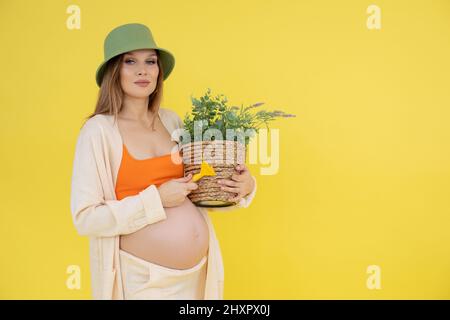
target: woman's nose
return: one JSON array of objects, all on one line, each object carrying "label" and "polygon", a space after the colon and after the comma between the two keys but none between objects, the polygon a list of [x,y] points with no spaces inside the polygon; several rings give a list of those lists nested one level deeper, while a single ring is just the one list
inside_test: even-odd
[{"label": "woman's nose", "polygon": [[138,75],[147,75],[147,66],[143,65],[145,66],[139,66],[138,69]]}]

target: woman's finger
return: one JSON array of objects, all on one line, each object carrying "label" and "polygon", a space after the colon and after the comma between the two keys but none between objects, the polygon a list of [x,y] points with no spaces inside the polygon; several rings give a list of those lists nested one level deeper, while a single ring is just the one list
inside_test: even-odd
[{"label": "woman's finger", "polygon": [[186,176],[179,178],[172,179],[173,181],[182,182],[187,182],[191,180],[192,176],[191,172],[190,174],[189,174]]},{"label": "woman's finger", "polygon": [[242,182],[244,179],[242,175],[243,174],[233,174],[231,178],[233,180],[238,182]]},{"label": "woman's finger", "polygon": [[239,193],[234,197],[231,197],[227,200],[234,202],[238,202],[242,199],[242,195],[243,194]]},{"label": "woman's finger", "polygon": [[221,190],[235,193],[239,193],[240,192],[240,188],[236,187],[229,187],[223,186],[222,185]]},{"label": "woman's finger", "polygon": [[238,186],[238,182],[236,181],[235,181],[228,179],[221,179],[218,181],[219,185],[225,186],[229,186],[236,187]]},{"label": "woman's finger", "polygon": [[186,183],[186,188],[189,190],[194,190],[198,188],[198,184],[194,182],[188,182],[190,183]]}]

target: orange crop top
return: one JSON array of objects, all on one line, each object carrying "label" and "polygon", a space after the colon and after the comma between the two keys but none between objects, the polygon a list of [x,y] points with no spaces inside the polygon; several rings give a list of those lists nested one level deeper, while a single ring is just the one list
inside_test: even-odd
[{"label": "orange crop top", "polygon": [[[123,144],[123,154],[118,174],[115,190],[117,199],[120,200],[128,196],[136,195],[154,183],[157,187],[163,183],[172,179],[184,177],[184,165],[180,158],[181,163],[177,164],[172,161],[171,153],[165,155],[141,160],[135,159],[129,154],[125,144]],[[179,157],[179,153],[175,156]]]}]

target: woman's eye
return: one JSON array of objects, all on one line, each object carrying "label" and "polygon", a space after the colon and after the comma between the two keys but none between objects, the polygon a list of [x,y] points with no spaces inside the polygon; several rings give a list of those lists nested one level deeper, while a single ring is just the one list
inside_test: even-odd
[{"label": "woman's eye", "polygon": [[[128,59],[125,61],[125,63],[134,62],[134,60]],[[151,63],[154,64],[157,62],[155,60],[149,60],[151,61],[146,61]]]}]

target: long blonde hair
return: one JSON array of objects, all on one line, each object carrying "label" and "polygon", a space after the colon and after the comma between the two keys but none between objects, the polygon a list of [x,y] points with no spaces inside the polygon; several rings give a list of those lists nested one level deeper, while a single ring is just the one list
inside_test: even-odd
[{"label": "long blonde hair", "polygon": [[[114,121],[116,121],[117,117],[123,106],[123,99],[124,93],[121,87],[120,80],[120,70],[125,54],[120,55],[115,57],[108,61],[105,70],[100,89],[99,89],[97,102],[94,112],[84,119],[86,121],[98,114],[103,114],[114,115]],[[163,95],[163,85],[164,71],[159,57],[159,53],[156,49],[158,68],[159,66],[159,72],[156,87],[154,91],[149,97],[148,110],[155,112],[158,112]]]}]

